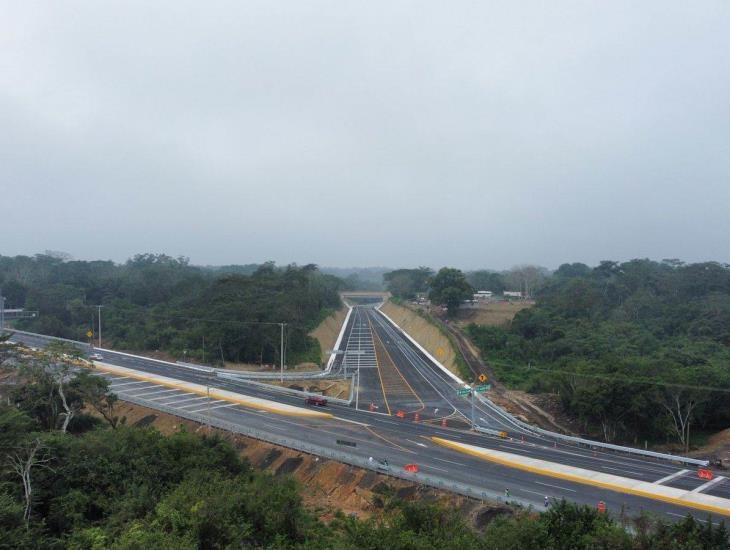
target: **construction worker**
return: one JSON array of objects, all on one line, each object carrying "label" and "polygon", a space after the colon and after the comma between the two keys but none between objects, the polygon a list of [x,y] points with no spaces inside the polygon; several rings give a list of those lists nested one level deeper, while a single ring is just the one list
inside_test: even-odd
[{"label": "construction worker", "polygon": [[545,496],[544,499],[544,505],[546,508],[549,507],[549,500],[548,496]]},{"label": "construction worker", "polygon": [[509,489],[505,489],[504,494],[505,497],[509,498],[510,494]]}]

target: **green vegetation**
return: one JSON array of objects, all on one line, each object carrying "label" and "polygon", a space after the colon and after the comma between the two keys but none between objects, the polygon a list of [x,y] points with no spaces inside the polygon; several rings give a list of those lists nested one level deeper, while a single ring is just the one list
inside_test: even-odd
[{"label": "green vegetation", "polygon": [[430,281],[430,287],[429,298],[432,303],[446,306],[448,311],[449,315],[454,315],[463,301],[471,299],[474,291],[467,281],[465,276],[460,270],[452,268],[442,268]]},{"label": "green vegetation", "polygon": [[92,328],[97,303],[104,305],[102,330],[106,343],[121,349],[166,351],[177,357],[195,358],[209,362],[228,361],[273,363],[279,361],[279,327],[273,323],[286,322],[287,362],[320,361],[320,350],[317,341],[307,335],[329,312],[340,307],[338,292],[344,283],[338,278],[320,273],[315,265],[278,267],[270,263],[257,266],[231,266],[213,269],[190,266],[185,258],[173,258],[163,255],[139,254],[121,266],[107,261],[66,261],[49,255],[0,257],[0,285],[10,307],[23,307],[41,312],[37,319],[23,322],[18,328],[79,340],[87,340],[86,332]]},{"label": "green vegetation", "polygon": [[581,421],[584,430],[601,435],[606,441],[619,440],[627,441],[673,439],[687,450],[694,430],[717,430],[730,424],[730,266],[714,263],[684,264],[675,260],[662,261],[635,260],[623,263],[604,262],[592,269],[582,264],[564,264],[545,283],[538,295],[536,306],[519,312],[509,327],[469,326],[469,333],[504,381],[534,391],[553,391],[559,393],[564,409]]},{"label": "green vegetation", "polygon": [[[63,391],[68,401],[72,389],[86,385],[60,363],[62,348],[36,360],[14,358],[14,368],[21,369],[23,382],[4,396],[0,405],[0,548],[141,549],[153,548],[174,549],[242,548],[435,549],[611,548],[620,549],[682,548],[730,548],[730,538],[725,528],[702,524],[689,518],[671,526],[644,516],[634,523],[634,536],[609,517],[591,508],[557,502],[543,515],[524,512],[495,519],[480,532],[469,527],[454,509],[395,500],[387,487],[372,502],[382,512],[366,521],[340,514],[327,525],[302,504],[301,487],[289,477],[275,477],[253,470],[229,443],[217,436],[199,436],[183,431],[165,437],[153,429],[99,421],[82,412],[96,391],[74,393],[78,411],[63,432],[60,418],[49,417],[48,411],[59,410]],[[0,363],[14,352],[0,340]]]},{"label": "green vegetation", "polygon": [[399,269],[383,274],[383,280],[387,289],[394,297],[404,299],[414,299],[418,294],[427,292],[429,287],[429,283],[434,271],[427,267],[420,267],[416,269]]}]

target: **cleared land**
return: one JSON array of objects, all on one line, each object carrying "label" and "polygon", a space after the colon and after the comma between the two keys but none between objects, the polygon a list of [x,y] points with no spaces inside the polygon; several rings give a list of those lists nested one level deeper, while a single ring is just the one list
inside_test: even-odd
[{"label": "cleared land", "polygon": [[535,302],[526,301],[512,302],[501,301],[497,302],[492,302],[481,305],[477,308],[461,309],[458,313],[455,321],[460,326],[465,326],[472,323],[489,326],[500,326],[511,322],[518,311],[532,307]]}]

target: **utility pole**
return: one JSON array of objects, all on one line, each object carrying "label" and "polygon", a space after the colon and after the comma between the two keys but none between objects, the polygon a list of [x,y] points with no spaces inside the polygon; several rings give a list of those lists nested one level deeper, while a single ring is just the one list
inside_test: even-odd
[{"label": "utility pole", "polygon": [[207,407],[207,419],[208,429],[209,435],[211,431],[210,412],[210,385],[206,383]]},{"label": "utility pole", "polygon": [[101,308],[105,306],[101,305],[97,305],[93,307],[96,307],[98,310],[98,347],[101,348],[102,331],[101,326]]},{"label": "utility pole", "polygon": [[358,331],[358,342],[357,365],[357,381],[356,404],[356,411],[359,407],[359,397],[360,375],[360,358],[362,353],[361,348],[361,335]]},{"label": "utility pole", "polygon": [[286,323],[280,323],[281,332],[280,339],[280,349],[281,371],[281,383],[283,383],[284,363],[284,332]]},{"label": "utility pole", "polygon": [[5,302],[5,298],[2,294],[2,290],[0,288],[0,333],[1,335],[4,330],[4,318]]}]

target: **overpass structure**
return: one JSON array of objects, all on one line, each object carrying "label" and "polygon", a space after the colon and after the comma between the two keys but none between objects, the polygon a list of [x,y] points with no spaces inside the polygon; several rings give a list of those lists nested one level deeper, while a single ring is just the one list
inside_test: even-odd
[{"label": "overpass structure", "polygon": [[[706,461],[602,445],[532,429],[484,398],[469,397],[469,388],[424,351],[404,332],[375,307],[377,300],[367,305],[354,305],[339,337],[333,368],[352,373],[353,360],[361,359],[354,404],[335,402],[314,416],[299,396],[284,393],[264,384],[250,385],[206,368],[196,368],[103,349],[95,349],[104,359],[95,364],[96,374],[107,378],[111,388],[121,399],[289,447],[479,498],[511,502],[544,510],[544,502],[562,498],[591,506],[604,501],[610,513],[623,517],[649,511],[675,521],[690,513],[702,521],[715,522],[722,517],[730,517],[730,479],[718,470],[711,480],[698,478],[697,468],[706,466]],[[53,338],[17,331],[12,340],[40,348]],[[405,468],[416,463],[418,472]],[[366,354],[347,354],[357,349]]]}]

